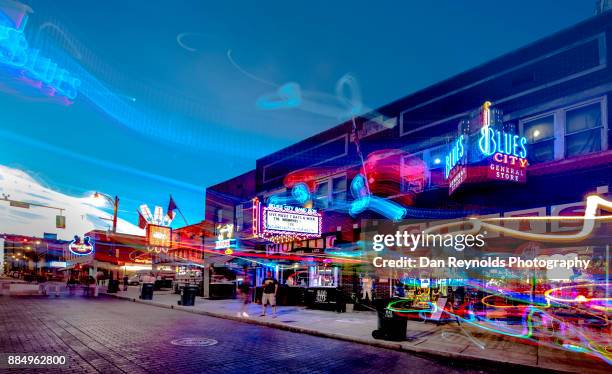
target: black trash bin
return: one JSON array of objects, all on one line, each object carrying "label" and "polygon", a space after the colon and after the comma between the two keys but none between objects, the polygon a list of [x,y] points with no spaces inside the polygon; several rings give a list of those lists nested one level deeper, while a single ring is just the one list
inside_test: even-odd
[{"label": "black trash bin", "polygon": [[107,293],[117,293],[119,290],[119,280],[115,280],[111,279],[108,282]]},{"label": "black trash bin", "polygon": [[406,340],[407,324],[407,319],[387,308],[388,303],[392,300],[377,300],[376,307],[378,318],[378,329],[372,332],[372,336],[376,339],[381,339],[393,341],[402,341]]},{"label": "black trash bin", "polygon": [[199,289],[199,287],[191,285],[186,285],[183,289],[182,291],[181,298],[178,302],[178,305],[187,306],[194,306],[195,302],[195,299]]},{"label": "black trash bin", "polygon": [[141,292],[140,299],[145,300],[152,300],[153,298],[154,284],[152,283],[144,283],[141,288]]}]

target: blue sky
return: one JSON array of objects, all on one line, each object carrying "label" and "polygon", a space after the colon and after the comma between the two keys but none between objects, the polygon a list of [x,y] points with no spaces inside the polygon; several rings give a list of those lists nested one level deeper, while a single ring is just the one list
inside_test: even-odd
[{"label": "blue sky", "polygon": [[[318,100],[318,105],[331,104],[338,79],[349,72],[358,80],[365,106],[375,108],[592,16],[595,1],[439,1],[435,2],[391,1],[226,2],[222,1],[60,1],[33,0],[26,2],[33,10],[26,30],[32,47],[44,48],[43,41],[53,41],[83,69],[108,87],[114,96],[142,114],[118,120],[108,113],[109,102],[80,95],[71,106],[40,102],[0,92],[3,120],[0,129],[0,164],[24,170],[54,190],[77,196],[96,190],[121,197],[121,217],[136,223],[135,207],[143,203],[166,206],[170,192],[191,224],[203,219],[204,188],[254,168],[257,158],[339,123],[338,116],[310,112],[307,107],[268,111],[256,107],[257,98],[274,92],[278,86],[293,81]],[[174,226],[184,224],[179,218]]]}]

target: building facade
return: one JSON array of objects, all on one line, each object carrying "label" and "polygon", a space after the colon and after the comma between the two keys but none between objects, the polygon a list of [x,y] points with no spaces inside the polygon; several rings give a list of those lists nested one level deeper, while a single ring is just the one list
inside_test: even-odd
[{"label": "building facade", "polygon": [[[243,238],[242,250],[264,255],[275,266],[301,268],[305,262],[312,283],[320,269],[319,256],[335,251],[357,251],[364,218],[400,218],[448,219],[476,214],[508,215],[554,215],[575,213],[583,209],[582,201],[590,193],[607,194],[612,180],[612,136],[608,101],[612,88],[612,13],[606,12],[590,19],[360,116],[257,160],[255,171],[245,174],[254,178],[254,191],[237,193],[234,179],[207,190],[207,220],[220,224],[234,221],[236,235]],[[246,220],[252,206],[245,206],[253,198],[263,205],[293,205],[315,210],[322,215],[321,231],[317,237],[272,241],[257,236],[253,229],[259,223]],[[509,152],[504,166],[500,155],[496,169],[463,155],[463,147],[478,149],[478,137],[484,127],[495,126],[499,134],[511,134],[507,144],[510,148],[515,135],[515,151],[524,141],[524,154]],[[369,275],[357,267],[341,273],[338,279],[325,283],[331,286],[350,286],[349,292],[360,294]],[[380,206],[356,204],[364,192],[381,199]],[[462,134],[466,139],[459,155],[458,138]],[[524,169],[510,167],[523,158]],[[389,286],[377,288],[384,294],[389,292]],[[466,173],[459,175],[457,165]],[[275,273],[282,279],[282,270]],[[299,190],[306,195],[300,199]]]}]

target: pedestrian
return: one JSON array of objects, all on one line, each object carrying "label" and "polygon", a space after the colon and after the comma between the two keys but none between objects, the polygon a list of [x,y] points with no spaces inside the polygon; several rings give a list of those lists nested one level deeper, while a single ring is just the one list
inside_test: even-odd
[{"label": "pedestrian", "polygon": [[123,281],[123,291],[127,291],[128,289],[129,278],[128,278],[127,274],[124,274]]},{"label": "pedestrian", "polygon": [[73,274],[70,274],[69,278],[67,282],[67,286],[69,291],[69,295],[72,296],[74,295],[77,282],[77,281]]},{"label": "pedestrian", "polygon": [[262,312],[261,316],[266,316],[266,306],[268,303],[271,305],[273,313],[273,317],[276,317],[276,295],[278,291],[278,283],[276,279],[272,275],[270,271],[268,271],[267,274],[262,283],[263,288],[262,301]]},{"label": "pedestrian", "polygon": [[242,301],[241,309],[238,315],[247,318],[250,316],[247,312],[248,306],[251,302],[251,284],[248,277],[248,270],[245,266],[244,271],[245,275],[243,280],[239,288],[240,294]]},{"label": "pedestrian", "polygon": [[336,312],[339,313],[345,313],[346,311],[346,304],[345,295],[342,288],[338,286],[336,289]]}]

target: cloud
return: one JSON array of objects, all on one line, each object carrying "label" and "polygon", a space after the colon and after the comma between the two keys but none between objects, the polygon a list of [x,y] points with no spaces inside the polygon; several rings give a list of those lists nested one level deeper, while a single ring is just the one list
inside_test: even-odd
[{"label": "cloud", "polygon": [[[75,235],[81,235],[93,229],[108,229],[111,222],[100,218],[113,218],[110,214],[94,206],[90,197],[77,197],[64,194],[46,187],[37,181],[24,171],[0,165],[0,193],[9,195],[9,199],[64,209],[63,214],[66,218],[66,229],[59,229],[55,227],[56,217],[60,210],[32,206],[28,209],[16,207],[11,207],[7,201],[0,200],[0,233],[24,235],[42,237],[44,233],[56,233],[59,239],[69,240]],[[136,235],[144,235],[144,231],[133,224],[122,219],[118,219],[117,232]]]}]

